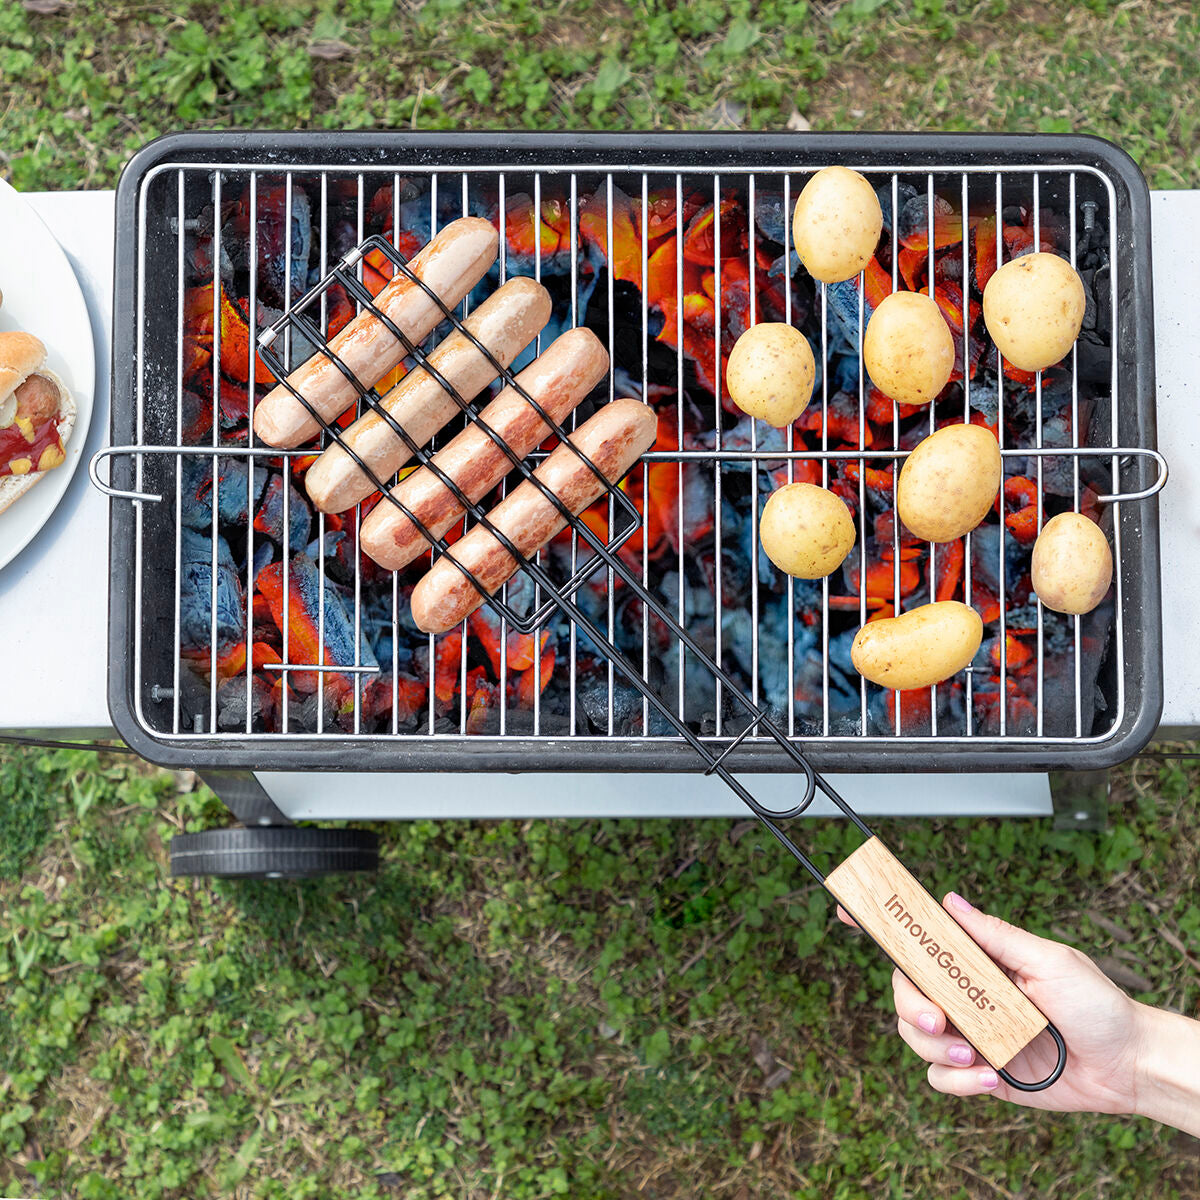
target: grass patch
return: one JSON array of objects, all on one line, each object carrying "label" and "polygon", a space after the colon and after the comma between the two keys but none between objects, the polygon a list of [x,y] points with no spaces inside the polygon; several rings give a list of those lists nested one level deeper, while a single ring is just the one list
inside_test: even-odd
[{"label": "grass patch", "polygon": [[1200,139],[1195,98],[1200,82],[1200,11],[1188,0],[1089,0],[1057,4],[1012,0],[726,0],[541,3],[531,0],[347,0],[334,8],[322,0],[213,1],[166,6],[103,0],[66,0],[48,15],[10,0],[0,4],[0,169],[21,189],[112,186],[128,154],[153,136],[177,128],[309,128],[746,129],[817,128],[1011,130],[1097,132],[1131,151],[1154,186],[1195,186],[1200,180]]},{"label": "grass patch", "polygon": [[[917,1061],[894,1036],[885,962],[833,922],[827,899],[753,826],[737,821],[422,822],[384,826],[384,864],[377,878],[289,884],[171,881],[164,848],[173,833],[225,823],[224,811],[205,790],[179,793],[171,774],[74,751],[8,753],[0,766],[4,788],[59,797],[46,842],[20,878],[0,883],[0,1192],[48,1197],[493,1197],[799,1197],[1032,1195],[1196,1197],[1196,1150],[1188,1140],[1138,1119],[1035,1114],[985,1101],[961,1102],[929,1093]],[[1200,861],[1200,766],[1141,760],[1118,774],[1111,824],[1104,833],[1056,833],[1046,821],[883,822],[883,834],[932,888],[954,887],[1032,928],[1067,939],[1144,977],[1146,1000],[1193,1012],[1200,1001],[1200,914],[1193,888]],[[802,830],[820,858],[845,855],[854,839],[844,823],[811,821]],[[75,787],[91,798],[82,816],[68,799]]]},{"label": "grass patch", "polygon": [[0,880],[18,879],[41,850],[51,833],[61,798],[48,789],[40,786],[36,774],[30,776],[22,772],[0,771]]}]

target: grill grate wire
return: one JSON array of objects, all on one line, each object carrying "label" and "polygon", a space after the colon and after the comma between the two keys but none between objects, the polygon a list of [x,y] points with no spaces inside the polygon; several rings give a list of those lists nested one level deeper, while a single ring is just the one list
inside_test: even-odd
[{"label": "grill grate wire", "polygon": [[[609,585],[606,627],[598,644],[612,643],[614,633],[613,580],[616,574],[638,592],[642,607],[641,681],[649,676],[648,617],[652,611],[670,627],[684,632],[683,641],[694,658],[698,649],[695,639],[685,632],[684,547],[686,530],[683,527],[684,466],[690,463],[712,464],[718,564],[721,556],[721,481],[723,464],[748,462],[752,478],[752,495],[757,497],[759,464],[786,460],[789,480],[794,479],[795,462],[802,459],[820,459],[822,482],[828,485],[830,462],[855,460],[859,465],[859,619],[866,620],[866,522],[862,514],[865,512],[865,465],[869,460],[901,460],[906,453],[899,448],[899,415],[892,415],[893,448],[890,451],[865,446],[865,368],[862,365],[861,341],[865,314],[862,282],[859,287],[859,345],[858,345],[858,449],[829,450],[828,297],[825,285],[818,290],[821,316],[822,382],[821,381],[822,434],[820,451],[796,449],[793,429],[788,429],[786,450],[759,450],[756,424],[752,425],[750,450],[727,451],[721,445],[719,343],[715,363],[717,394],[714,396],[716,443],[713,452],[683,450],[683,381],[684,381],[683,314],[678,304],[676,383],[680,399],[677,410],[678,451],[650,451],[635,470],[641,469],[644,485],[650,465],[659,461],[675,462],[679,523],[677,532],[679,591],[675,616],[658,610],[649,590],[647,548],[644,538],[640,573],[633,573],[632,580],[614,552],[641,527],[642,516],[620,488],[604,481],[609,504],[608,529],[610,537],[606,544],[578,519],[569,518],[572,542],[572,578],[565,584],[556,586],[548,579],[539,554],[533,563],[524,565],[534,578],[537,600],[533,613],[524,617],[506,604],[504,592],[491,603],[501,614],[502,646],[510,626],[521,633],[538,633],[555,609],[563,607],[561,601],[601,568],[607,570]],[[361,280],[363,257],[373,249],[383,253],[398,270],[404,271],[403,257],[380,235],[363,239],[364,173],[357,172],[357,233],[359,235],[359,247],[326,271],[326,216],[330,170],[320,172],[322,281],[269,327],[258,333],[256,323],[255,292],[258,260],[255,246],[258,220],[251,220],[250,323],[252,344],[258,347],[262,359],[282,382],[291,366],[292,331],[299,331],[310,344],[321,347],[355,386],[358,413],[367,404],[379,414],[412,452],[414,461],[431,469],[455,495],[467,513],[463,527],[470,519],[484,523],[512,553],[516,549],[490,525],[486,514],[470,502],[430,458],[436,451],[436,438],[428,449],[417,447],[386,409],[381,408],[376,395],[366,388],[327,349],[322,330],[327,327],[327,288],[336,281],[351,295],[359,311],[368,308],[400,339],[414,364],[422,366],[448,388],[462,411],[482,426],[484,431],[513,462],[514,468],[527,478],[532,476],[530,464],[541,456],[536,453],[522,463],[494,432],[479,422],[477,406],[454,393],[436,370],[428,364],[425,350],[413,344],[375,306]],[[354,676],[354,736],[361,732],[362,676],[377,673],[381,668],[362,665],[361,563],[356,562],[354,579],[355,664],[327,664],[324,660],[325,574],[325,515],[318,515],[318,542],[320,547],[319,637],[320,653],[316,663],[294,663],[289,659],[286,607],[289,603],[288,564],[290,563],[290,486],[283,489],[285,586],[282,594],[285,607],[283,663],[276,669],[290,671],[337,672]],[[1125,455],[1147,455],[1155,452],[1115,444],[1103,447],[1080,447],[1078,429],[1079,394],[1078,393],[1077,350],[1072,352],[1072,447],[1055,446],[1048,450],[1042,444],[1040,389],[1040,373],[1037,382],[1037,435],[1034,447],[1001,447],[1004,457],[1033,457],[1038,473],[1037,505],[1039,528],[1042,520],[1042,460],[1047,455],[1072,458],[1074,505],[1078,509],[1080,491],[1079,458],[1111,456],[1114,483],[1119,478],[1119,461]],[[212,445],[202,451],[211,456],[214,474],[214,511],[219,500],[218,457],[242,455],[249,459],[248,491],[252,488],[254,458],[281,457],[284,464],[285,479],[290,483],[294,459],[306,451],[282,452],[262,448],[221,446],[217,408],[221,326],[217,309],[220,289],[214,288],[214,374]],[[259,736],[251,730],[251,658],[246,661],[247,716],[245,734],[225,734],[216,730],[216,523],[212,534],[212,632],[214,634],[210,660],[210,694],[207,733],[201,726],[187,732],[181,728],[181,703],[175,703],[172,733],[182,738],[202,733],[206,737]],[[753,740],[764,740],[764,715],[759,707],[757,553],[750,553],[752,587],[751,587],[753,668],[751,669],[750,704],[754,714],[750,723],[743,726],[733,745],[751,736]],[[716,578],[716,603],[714,607],[714,666],[717,695],[716,720],[714,735],[703,735],[701,740],[726,741],[730,735],[721,729],[723,706],[720,699],[729,687],[737,688],[723,670],[722,614],[720,570]],[[202,449],[182,444],[182,396],[183,396],[182,341],[177,365],[177,394],[179,440],[174,446],[115,447],[101,454],[136,453],[138,462],[138,491],[129,496],[141,496],[141,467],[144,453],[190,454]],[[822,736],[837,736],[830,729],[829,580],[822,581],[821,646],[822,647]],[[570,173],[571,249],[571,311],[573,324],[578,320],[577,282],[578,284],[579,250],[577,245],[579,172]],[[177,220],[178,220],[178,322],[183,325],[184,232],[188,225],[185,211],[186,168],[177,168]],[[795,737],[794,581],[787,579],[789,702],[787,711],[787,736]],[[896,215],[900,180],[913,178],[912,172],[863,169],[887,181],[890,175],[893,219],[891,220],[893,289],[898,286],[899,221]],[[337,439],[386,499],[412,520],[415,517],[390,495],[390,481],[381,480],[341,438],[337,430],[322,421],[320,442],[323,448],[331,438]],[[488,357],[503,382],[514,386],[548,423],[560,441],[567,432],[548,419],[548,416],[513,378],[513,372],[503,369],[487,349],[465,330],[458,314],[446,313],[455,328],[465,333]],[[681,224],[685,181],[690,175],[680,171],[673,172],[676,198],[676,283],[680,295],[683,289],[683,226]],[[644,218],[640,249],[643,287],[641,288],[642,390],[646,394],[648,365],[645,351],[648,339],[647,293],[644,286],[647,260],[646,223]],[[460,698],[459,733],[450,735],[434,732],[433,681],[434,639],[430,637],[429,736],[446,737],[466,736],[466,697],[464,687]],[[1080,697],[1080,618],[1073,619],[1075,692],[1074,693],[1075,738],[1083,735]],[[214,216],[213,239],[217,256],[221,246],[221,188],[228,172],[220,168],[211,171]],[[1119,505],[1115,514],[1116,575],[1118,586],[1116,607],[1116,654],[1122,653],[1124,614],[1120,594]],[[997,216],[997,265],[1001,262],[1005,172],[1012,175],[1012,168],[995,171],[995,211]],[[1043,703],[1042,704],[1043,638],[1042,638],[1042,612],[1038,602],[1038,640],[1037,640],[1038,704],[1037,704],[1037,737],[1043,738]],[[1007,694],[1007,603],[1001,603],[999,640],[1001,695]],[[613,245],[613,184],[617,173],[609,170],[601,178],[606,201],[605,223],[610,248]],[[608,272],[610,373],[608,379],[609,398],[615,395],[615,356],[613,354],[613,272]],[[678,706],[673,715],[686,721],[687,653],[678,654]],[[498,172],[501,230],[501,281],[508,277],[504,234],[506,173]],[[927,199],[927,230],[934,228],[935,177],[948,178],[945,172],[924,172]],[[576,622],[573,613],[571,627],[571,736],[576,736],[575,694]],[[1070,198],[1071,250],[1073,262],[1077,245],[1075,239],[1076,170],[1061,172],[1068,180]],[[756,227],[756,182],[760,171],[744,172],[749,204],[749,223],[752,230]],[[718,248],[720,245],[721,175],[711,175],[714,205],[714,234]],[[869,699],[865,680],[860,680],[860,728],[855,737],[870,740],[866,707]],[[438,171],[429,172],[431,235],[437,232]],[[971,703],[972,673],[968,668],[966,678],[966,740],[979,741],[972,729],[973,704]],[[613,736],[613,673],[616,659],[608,658],[607,735]],[[1111,303],[1116,306],[1116,231],[1112,219],[1108,220],[1109,252],[1113,262]],[[1036,168],[1030,169],[1036,245],[1041,231],[1037,228],[1040,175],[1045,173]],[[1000,553],[998,571],[1003,586],[1007,535],[1004,521],[1004,489],[1001,493]],[[252,566],[247,566],[247,643],[253,643]],[[895,705],[894,736],[890,741],[901,742],[928,739],[902,735],[901,697],[897,694]],[[894,594],[899,612],[900,587],[899,529],[894,530]],[[180,627],[179,536],[176,537],[175,624],[177,642]],[[1117,374],[1115,357],[1111,385],[1112,441],[1116,440]],[[751,322],[755,319],[756,291],[753,285],[755,269],[754,238],[747,258],[751,279]],[[965,740],[948,734],[938,737],[936,688],[930,696],[934,738],[939,741]],[[263,170],[248,171],[251,212],[257,213],[256,190]],[[642,738],[650,735],[651,698],[642,693]],[[969,534],[965,556],[965,596],[970,603],[972,554]],[[505,656],[501,655],[501,736],[504,736],[507,688],[504,686]],[[257,354],[250,354],[248,383],[252,421]],[[393,175],[393,230],[399,230],[399,175]],[[471,172],[462,171],[462,206],[464,215],[469,211]],[[639,179],[643,218],[647,209],[650,172],[642,172]],[[287,228],[291,228],[293,172],[286,172]],[[541,277],[541,221],[534,221],[535,236],[539,239],[535,254],[535,277]],[[1004,435],[1004,385],[1001,375],[996,399],[1000,413],[999,434]],[[578,567],[578,538],[582,535],[594,557]],[[964,213],[969,199],[969,170],[959,172]],[[789,211],[792,192],[791,173],[782,174],[785,211]],[[181,524],[181,472],[176,472],[176,530]],[[534,687],[534,735],[538,737],[541,687]],[[964,379],[964,419],[970,419],[970,369]],[[971,321],[965,320],[963,333],[964,362],[969,363]],[[717,273],[717,324],[720,329],[720,253],[713,254]],[[533,173],[535,201],[541,206],[543,171]],[[963,232],[963,280],[969,278],[968,239]],[[392,583],[392,619],[396,625],[399,605],[396,579]],[[286,294],[291,297],[291,243],[286,257]],[[466,638],[462,639],[460,677],[465,682],[467,672]],[[1160,458],[1160,481],[1152,488],[1131,494],[1126,499],[1138,498],[1160,488],[1164,477]],[[999,704],[1000,740],[1004,740],[1007,703]],[[318,706],[318,733],[324,736],[342,736],[323,727],[324,715]],[[613,532],[615,510],[620,509],[626,523],[618,534]],[[321,317],[318,325],[306,314],[314,303],[319,301]],[[786,319],[791,320],[792,287],[785,287]],[[393,639],[392,683],[395,696],[398,674]],[[180,697],[179,662],[175,660],[174,695]],[[553,496],[533,480],[564,516],[570,517]],[[430,538],[439,554],[448,549],[445,540]],[[752,537],[757,537],[757,503],[752,508]],[[1118,668],[1119,706],[1123,704],[1123,672]],[[281,361],[273,345],[282,332],[283,357]],[[253,527],[248,530],[249,558],[253,560]],[[392,733],[398,733],[396,705],[392,709]],[[283,715],[284,734],[266,736],[288,736],[286,704]],[[933,577],[936,551],[931,550],[930,575]],[[933,262],[933,237],[928,238],[930,264]],[[356,535],[361,517],[356,507]],[[534,655],[540,674],[541,654]],[[1114,501],[1116,496],[1101,496],[1102,501]],[[930,427],[934,426],[934,412],[930,412]],[[933,272],[930,271],[930,291],[933,287]],[[572,414],[572,428],[577,414]]]}]

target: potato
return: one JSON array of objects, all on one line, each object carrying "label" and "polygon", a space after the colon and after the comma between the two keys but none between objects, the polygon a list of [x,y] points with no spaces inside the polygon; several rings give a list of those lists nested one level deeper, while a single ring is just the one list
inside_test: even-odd
[{"label": "potato", "polygon": [[738,339],[729,355],[726,378],[728,394],[743,412],[777,427],[785,427],[798,418],[807,406],[812,394],[815,376],[814,356],[806,337],[797,329],[785,323],[761,323],[750,327]]},{"label": "potato", "polygon": [[830,166],[816,173],[804,187],[795,205],[793,217],[793,239],[799,259],[814,279],[827,283],[847,280],[859,274],[874,255],[881,233],[883,221],[880,203],[870,183],[859,173],[840,166]]},{"label": "potato", "polygon": [[949,328],[936,303],[923,293],[896,292],[883,299],[868,321],[863,344],[864,363],[872,381],[880,390],[898,403],[919,406],[931,403],[948,382],[955,360],[954,342]]},{"label": "potato", "polygon": [[1045,606],[1057,612],[1072,614],[1085,614],[1096,608],[1107,593],[1112,582],[1113,561],[1108,542],[1104,534],[1094,522],[1074,511],[1053,516],[1039,533],[1032,553],[1031,576],[1035,592]]},{"label": "potato", "polygon": [[855,667],[866,679],[889,689],[905,690],[929,686],[953,676],[972,661],[982,642],[983,622],[973,608],[956,601],[942,601],[918,607],[897,617],[870,622],[859,630],[852,644],[851,655]]},{"label": "potato", "polygon": [[845,503],[833,493],[816,485],[805,483],[792,483],[777,489],[768,499],[762,514],[759,530],[762,547],[772,563],[787,574],[806,579],[823,578],[838,568],[854,544],[856,533],[854,522]]},{"label": "potato", "polygon": [[983,311],[986,328],[1005,359],[1014,366],[1024,371],[1038,371],[1057,363],[1066,356],[1079,334],[1086,304],[1082,280],[1070,264],[1055,254],[1038,252],[1016,258],[1000,267],[989,279],[983,293]]},{"label": "potato", "polygon": [[952,542],[977,527],[991,510],[1002,483],[1002,461],[997,439],[988,428],[971,424],[957,424],[943,427],[921,441],[906,460],[897,480],[897,508],[902,522],[917,538],[936,543]]}]

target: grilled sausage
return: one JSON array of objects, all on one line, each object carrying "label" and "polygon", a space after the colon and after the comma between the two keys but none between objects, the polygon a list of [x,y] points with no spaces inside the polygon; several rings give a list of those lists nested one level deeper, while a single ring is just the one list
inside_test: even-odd
[{"label": "grilled sausage", "polygon": [[[509,280],[471,314],[463,324],[506,368],[549,320],[552,302],[546,289],[532,279],[520,277]],[[425,369],[419,366],[382,397],[381,405],[418,445],[423,445],[461,410],[452,395]],[[321,511],[334,514],[350,508],[376,489],[342,444],[332,443],[307,471],[305,484],[310,497]],[[340,438],[384,481],[408,462],[412,454],[382,415],[372,410],[355,422]],[[430,353],[429,362],[465,399],[472,399],[497,375],[494,366],[464,334],[456,330]]]},{"label": "grilled sausage", "polygon": [[29,418],[36,423],[57,415],[60,409],[61,395],[59,387],[50,379],[38,373],[30,376],[16,388],[14,395],[17,401],[17,415]]},{"label": "grilled sausage", "polygon": [[[499,540],[482,525],[477,525],[440,558],[414,588],[411,599],[413,619],[421,631],[440,634],[459,624],[486,600],[450,558],[469,569],[491,596],[515,573],[518,564]],[[569,439],[612,482],[617,482],[655,441],[658,420],[652,408],[634,399],[619,399],[605,406],[577,430]],[[525,481],[491,511],[489,520],[527,559],[567,525],[562,513],[530,482]],[[566,446],[560,446],[536,469],[535,476],[551,490],[572,514],[578,514],[601,495],[605,488],[593,471]]]},{"label": "grilled sausage", "polygon": [[[451,308],[458,304],[490,268],[498,252],[498,232],[489,221],[479,218],[461,218],[444,227],[409,263],[411,270]],[[367,389],[403,361],[406,349],[368,309],[363,311],[330,341],[331,349]],[[321,426],[295,397],[280,383],[255,407],[254,428],[260,440],[282,449],[298,446],[316,435]],[[288,376],[288,381],[327,422],[335,419],[358,397],[358,391],[331,359],[319,352]],[[398,272],[375,299],[375,304],[414,344],[427,336],[443,318],[441,310],[420,286]]]},{"label": "grilled sausage", "polygon": [[[515,379],[554,421],[560,424],[606,374],[609,359],[604,346],[590,330],[578,327],[561,335]],[[433,461],[473,501],[479,500],[513,469],[510,457],[474,422],[434,456]],[[364,552],[387,570],[399,570],[425,551],[429,544],[415,524],[387,499],[380,502],[362,523],[359,542]],[[421,468],[399,483],[390,493],[435,535],[440,536],[465,514],[456,497],[429,468]],[[481,412],[480,418],[522,459],[548,435],[548,427],[532,406],[513,387],[506,388]]]}]

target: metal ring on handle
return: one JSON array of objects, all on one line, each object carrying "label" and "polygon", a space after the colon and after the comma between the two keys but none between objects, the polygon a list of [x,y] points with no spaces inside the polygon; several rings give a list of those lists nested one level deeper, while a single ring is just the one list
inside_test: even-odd
[{"label": "metal ring on handle", "polygon": [[1045,1090],[1054,1084],[1061,1076],[1066,1064],[1067,1054],[1064,1039],[1053,1023],[1048,1023],[1047,1029],[1056,1043],[1058,1056],[1056,1065],[1043,1080],[1033,1083],[1027,1083],[1016,1079],[1003,1068],[998,1069],[997,1074],[1009,1086],[1022,1092],[1031,1093]]},{"label": "metal ring on handle", "polygon": [[755,797],[750,800],[742,799],[753,812],[762,819],[770,821],[778,821],[787,820],[801,815],[811,804],[816,794],[817,782],[814,770],[805,758],[801,766],[807,782],[804,797],[800,803],[786,809],[774,809],[764,804]]}]

